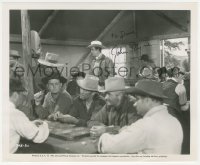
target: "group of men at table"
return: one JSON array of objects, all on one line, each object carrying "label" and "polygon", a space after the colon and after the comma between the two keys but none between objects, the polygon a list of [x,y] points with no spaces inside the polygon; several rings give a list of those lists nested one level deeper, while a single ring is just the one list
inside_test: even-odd
[{"label": "group of men at table", "polygon": [[[168,97],[164,93],[163,87],[160,82],[148,80],[139,80],[134,87],[126,87],[124,78],[120,77],[109,77],[104,80],[104,89],[99,89],[99,80],[96,76],[88,74],[83,78],[78,78],[76,81],[80,89],[80,95],[79,95],[73,99],[63,86],[67,80],[56,72],[54,75],[44,77],[41,81],[46,85],[47,93],[40,91],[34,95],[35,105],[35,111],[40,120],[30,121],[25,114],[17,109],[23,102],[24,98],[27,96],[27,92],[20,80],[11,78],[10,81],[10,139],[10,153],[16,153],[21,136],[37,143],[42,143],[48,138],[49,134],[48,124],[44,120],[48,120],[59,121],[65,123],[73,124],[77,126],[81,126],[90,127],[91,137],[99,137],[98,146],[98,153],[116,153],[123,154],[127,153],[160,154],[180,154],[183,140],[183,130],[180,121],[168,112],[167,106],[163,104]],[[120,126],[117,135],[109,132],[111,126]]]}]

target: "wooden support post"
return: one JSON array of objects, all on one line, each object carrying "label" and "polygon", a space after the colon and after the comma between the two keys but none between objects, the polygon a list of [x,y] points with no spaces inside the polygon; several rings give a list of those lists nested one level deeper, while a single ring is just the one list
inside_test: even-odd
[{"label": "wooden support post", "polygon": [[133,20],[133,30],[135,34],[136,39],[137,37],[137,31],[136,27],[137,29],[136,24],[136,12],[134,11],[132,12]]},{"label": "wooden support post", "polygon": [[31,48],[31,44],[30,29],[30,24],[28,12],[27,10],[21,10],[21,19],[22,37],[22,49],[23,53],[22,55],[23,63],[25,71],[24,77],[25,83],[27,89],[29,94],[28,95],[28,100],[30,104],[32,102],[30,102],[33,98],[33,78],[31,73],[28,73],[28,68],[32,66]]}]

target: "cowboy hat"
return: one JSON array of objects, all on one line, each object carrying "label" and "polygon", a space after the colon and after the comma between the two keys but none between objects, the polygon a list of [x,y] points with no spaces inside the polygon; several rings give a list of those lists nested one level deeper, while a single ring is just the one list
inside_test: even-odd
[{"label": "cowboy hat", "polygon": [[86,75],[84,79],[78,79],[77,82],[78,86],[83,89],[90,91],[98,91],[98,78],[92,75]]},{"label": "cowboy hat", "polygon": [[53,67],[61,67],[65,65],[66,64],[60,64],[58,63],[58,59],[59,55],[52,53],[47,52],[45,58],[46,59],[38,59],[38,62],[43,65]]},{"label": "cowboy hat", "polygon": [[43,84],[47,84],[49,80],[54,79],[56,79],[61,80],[59,81],[63,84],[67,82],[67,79],[63,77],[57,73],[56,75],[55,73],[50,76],[47,76],[41,79],[41,80]]},{"label": "cowboy hat", "polygon": [[95,40],[97,41],[92,41],[90,45],[89,44],[88,48],[95,47],[105,48],[105,47],[102,43],[102,42]]},{"label": "cowboy hat", "polygon": [[16,50],[10,50],[10,56],[13,57],[17,58],[21,58],[21,56],[20,56],[18,51]]},{"label": "cowboy hat", "polygon": [[122,91],[123,91],[129,88],[128,86],[125,86],[125,82],[123,77],[109,77],[109,78],[105,80],[105,88],[104,90],[100,90],[98,91],[103,93],[107,92]]},{"label": "cowboy hat", "polygon": [[138,81],[138,82],[135,87],[133,87],[128,90],[125,91],[128,93],[145,96],[150,96],[163,99],[168,97],[166,96],[165,96],[163,92],[162,83],[156,81],[148,80],[142,80]]}]

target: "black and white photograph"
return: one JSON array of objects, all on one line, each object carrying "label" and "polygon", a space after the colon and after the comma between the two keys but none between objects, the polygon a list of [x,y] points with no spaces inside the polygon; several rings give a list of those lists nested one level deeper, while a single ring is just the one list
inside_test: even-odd
[{"label": "black and white photograph", "polygon": [[4,29],[7,34],[7,46],[3,48],[6,53],[7,63],[3,64],[9,69],[3,74],[7,80],[8,90],[7,94],[8,98],[5,106],[7,125],[4,129],[8,134],[4,137],[6,148],[5,148],[6,160],[21,156],[21,161],[27,157],[32,160],[40,158],[44,155],[44,160],[53,159],[59,160],[59,155],[71,160],[76,160],[80,158],[92,159],[110,156],[106,159],[114,157],[121,160],[120,155],[127,155],[127,159],[134,161],[134,159],[157,160],[166,160],[170,155],[174,161],[176,157],[194,160],[196,155],[196,130],[197,115],[195,87],[191,88],[191,74],[195,82],[196,48],[195,38],[196,28],[193,24],[197,18],[194,17],[196,12],[195,3],[178,4],[157,5],[146,8],[147,4],[143,3],[138,7],[132,3],[114,7],[111,3],[109,8],[102,4],[88,3],[92,6],[64,4],[54,8],[52,3],[48,9],[47,4],[38,5],[38,9],[35,5],[29,6],[12,5],[5,7],[7,25]]}]

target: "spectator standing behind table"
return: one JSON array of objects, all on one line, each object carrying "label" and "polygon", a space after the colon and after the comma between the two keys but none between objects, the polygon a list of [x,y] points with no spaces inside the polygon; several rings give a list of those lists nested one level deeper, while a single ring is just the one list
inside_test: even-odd
[{"label": "spectator standing behind table", "polygon": [[183,84],[182,83],[182,79],[183,78],[179,77],[179,68],[175,67],[169,70],[168,71],[169,78],[163,84],[164,94],[169,98],[164,99],[164,101],[168,106],[169,113],[173,115],[179,119],[180,121],[181,119],[181,111],[187,111],[185,110],[189,109],[189,102],[187,102],[187,99],[186,90]]},{"label": "spectator standing behind table", "polygon": [[109,77],[113,77],[115,72],[114,65],[113,61],[109,58],[102,54],[101,50],[104,48],[105,48],[100,41],[92,41],[90,45],[87,47],[91,49],[91,55],[93,56],[94,60],[92,62],[91,67],[90,74],[97,76],[99,79],[99,85],[101,89],[103,89],[105,85],[105,80]]},{"label": "spectator standing behind table", "polygon": [[190,144],[188,136],[190,136],[189,134],[188,119],[189,118],[184,115],[189,113],[189,109],[190,105],[189,101],[187,101],[187,96],[185,87],[183,84],[183,76],[184,75],[180,74],[180,69],[176,67],[174,67],[167,72],[171,73],[168,75],[170,76],[163,84],[164,94],[169,97],[165,99],[164,100],[164,104],[165,102],[168,106],[168,109],[169,113],[176,117],[180,122],[183,129],[184,136],[183,143],[183,152],[181,153],[188,153],[190,149]]},{"label": "spectator standing behind table", "polygon": [[104,98],[99,95],[98,92],[98,78],[94,76],[90,75],[85,75],[87,76],[83,79],[79,79],[78,78],[77,83],[80,88],[80,95],[75,98],[73,102],[73,105],[69,113],[70,115],[74,117],[74,119],[68,115],[59,115],[57,120],[68,123],[75,124],[78,126],[87,126],[88,119],[89,120],[90,120],[92,116],[96,114],[105,104]]},{"label": "spectator standing behind table", "polygon": [[11,78],[10,81],[10,129],[9,127],[10,132],[9,136],[10,148],[9,147],[10,153],[14,153],[18,150],[20,139],[20,137],[25,138],[29,140],[31,140],[35,143],[41,143],[45,141],[48,137],[49,133],[48,125],[46,122],[38,120],[32,121],[29,120],[24,113],[17,109],[22,104],[25,97],[27,97],[27,92],[23,86],[21,81]]},{"label": "spectator standing behind table", "polygon": [[49,91],[45,96],[43,104],[41,104],[41,100],[43,99],[45,93],[41,92],[34,95],[35,103],[36,105],[35,110],[40,119],[44,119],[49,118],[47,119],[52,119],[54,120],[56,116],[56,113],[59,112],[63,114],[65,114],[69,113],[72,103],[72,99],[68,92],[67,91],[62,89],[62,84],[66,83],[67,80],[63,77],[58,74],[54,74],[51,76],[49,76],[42,79],[42,81],[45,85],[46,84],[48,91]]},{"label": "spectator standing behind table", "polygon": [[140,117],[137,113],[135,108],[132,106],[134,102],[133,98],[126,94],[125,91],[127,87],[125,87],[125,85],[124,78],[120,77],[111,77],[106,80],[105,81],[105,90],[100,91],[106,94],[105,98],[106,104],[97,114],[92,116],[91,120],[88,122],[88,126],[91,127],[91,135],[94,136],[99,136],[103,133],[107,131],[109,128],[109,126],[116,126],[121,127],[132,124],[133,123],[139,119]]},{"label": "spectator standing behind table", "polygon": [[72,79],[71,77],[71,79],[67,85],[67,89],[66,89],[67,91],[72,97],[73,98],[77,97],[80,93],[80,88],[77,83],[78,78],[79,79],[81,79],[85,78],[85,74],[84,72],[74,71],[76,72],[71,72]]},{"label": "spectator standing behind table", "polygon": [[162,68],[158,69],[157,73],[158,72],[160,82],[165,82],[167,79],[167,71],[166,67],[160,67]]},{"label": "spectator standing behind table", "polygon": [[136,95],[137,101],[135,104],[137,111],[143,118],[138,120],[134,123],[129,126],[123,127],[120,131],[119,129],[119,134],[113,135],[106,133],[101,136],[99,140],[98,147],[98,151],[101,153],[127,154],[131,153],[150,154],[181,154],[181,146],[183,138],[183,134],[181,126],[179,121],[174,117],[167,112],[167,107],[163,105],[163,99],[167,97],[163,93],[162,84],[159,82],[148,80],[141,80],[135,85],[137,86],[132,88],[126,91],[135,95]]}]

